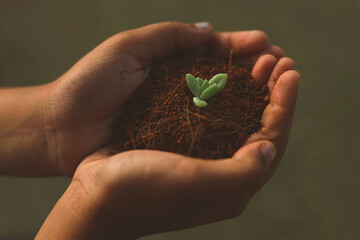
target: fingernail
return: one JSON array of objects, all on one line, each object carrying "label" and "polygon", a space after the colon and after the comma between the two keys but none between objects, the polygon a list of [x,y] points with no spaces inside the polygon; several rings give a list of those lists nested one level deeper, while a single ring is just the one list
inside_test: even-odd
[{"label": "fingernail", "polygon": [[275,158],[276,154],[276,149],[273,143],[267,141],[263,143],[261,147],[261,152],[263,156],[265,167],[265,172],[270,167],[271,163]]},{"label": "fingernail", "polygon": [[204,30],[208,30],[211,26],[209,22],[196,22],[198,23],[194,23],[194,26],[200,29]]}]

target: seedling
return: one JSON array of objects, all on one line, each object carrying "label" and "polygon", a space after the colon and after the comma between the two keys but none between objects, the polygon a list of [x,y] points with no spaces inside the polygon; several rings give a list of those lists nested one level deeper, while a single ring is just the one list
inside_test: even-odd
[{"label": "seedling", "polygon": [[216,75],[209,80],[205,80],[198,77],[196,78],[191,74],[186,74],[186,80],[187,84],[191,91],[195,96],[193,99],[194,104],[199,108],[203,108],[209,105],[208,104],[205,100],[209,99],[215,95],[220,91],[223,89],[226,84],[228,76],[227,74],[221,73]]}]

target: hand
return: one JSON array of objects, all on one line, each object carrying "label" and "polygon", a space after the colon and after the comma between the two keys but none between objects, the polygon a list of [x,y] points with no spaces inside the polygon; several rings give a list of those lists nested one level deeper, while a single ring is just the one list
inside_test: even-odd
[{"label": "hand", "polygon": [[111,135],[111,125],[117,115],[119,108],[146,78],[152,62],[177,50],[186,50],[198,47],[206,42],[212,42],[218,54],[228,54],[233,47],[236,55],[243,56],[248,64],[252,65],[261,54],[268,53],[273,54],[278,58],[283,56],[281,49],[273,46],[269,48],[267,37],[264,33],[257,31],[214,34],[210,25],[207,29],[197,28],[192,24],[170,23],[160,23],[151,25],[138,29],[120,33],[107,40],[88,54],[67,72],[50,86],[47,115],[45,125],[47,132],[49,159],[54,169],[63,174],[71,176],[82,159],[102,147],[109,139]]},{"label": "hand", "polygon": [[[211,46],[219,55],[224,55],[234,48],[235,55],[242,57],[249,66],[253,65],[252,74],[259,81],[267,81],[272,92],[270,102],[263,115],[264,128],[249,139],[248,144],[241,148],[229,159],[207,161],[166,152],[143,150],[129,151],[110,156],[106,148],[98,151],[86,158],[77,169],[72,182],[65,194],[59,201],[44,224],[38,235],[39,239],[49,235],[80,239],[119,239],[130,239],[150,234],[195,226],[236,216],[241,214],[249,200],[271,176],[281,158],[290,130],[300,76],[293,70],[294,64],[292,60],[283,56],[281,49],[267,46],[267,37],[260,31],[213,34],[210,38]],[[152,37],[156,38],[157,33],[153,31]],[[66,233],[58,229],[67,229]]]}]

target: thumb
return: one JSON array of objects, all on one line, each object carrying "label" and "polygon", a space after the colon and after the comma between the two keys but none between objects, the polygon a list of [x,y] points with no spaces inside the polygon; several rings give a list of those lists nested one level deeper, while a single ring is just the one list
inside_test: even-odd
[{"label": "thumb", "polygon": [[259,141],[246,145],[238,150],[233,156],[234,161],[239,161],[249,166],[249,167],[252,166],[252,168],[259,168],[259,171],[266,172],[270,166],[276,155],[276,148],[274,144],[272,142],[263,140],[265,141]]},{"label": "thumb", "polygon": [[119,47],[124,51],[138,60],[145,65],[149,64],[152,60],[160,58],[165,56],[176,50],[188,50],[199,46],[211,37],[213,30],[212,26],[209,23],[205,22],[193,24],[188,24],[176,22],[165,22],[148,25],[137,29],[122,32],[116,36],[119,40]]},{"label": "thumb", "polygon": [[267,171],[270,167],[276,155],[276,150],[275,146],[272,142],[268,141],[258,141],[253,143],[246,145],[238,150],[231,159],[226,160],[222,164],[223,174],[220,175],[229,176],[228,180],[239,187],[241,185],[241,191],[239,188],[239,193],[244,194],[251,196],[259,190],[265,183],[267,179]]}]

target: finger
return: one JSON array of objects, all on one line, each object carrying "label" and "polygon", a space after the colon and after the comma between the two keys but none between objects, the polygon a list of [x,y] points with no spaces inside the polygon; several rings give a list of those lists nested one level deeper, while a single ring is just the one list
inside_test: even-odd
[{"label": "finger", "polygon": [[272,55],[267,54],[260,57],[255,64],[252,70],[252,76],[258,81],[262,83],[266,83],[268,80],[273,69],[277,62],[277,58]]},{"label": "finger", "polygon": [[278,151],[277,158],[275,161],[276,164],[272,166],[272,171],[270,171],[270,176],[275,169],[281,158],[281,157],[285,150],[289,136],[292,124],[296,103],[298,88],[300,81],[300,74],[294,70],[290,70],[280,75],[279,79],[277,81],[270,98],[270,103],[265,109],[262,118],[263,127],[259,132],[253,135],[248,139],[247,144],[261,140],[268,140],[274,143]]},{"label": "finger", "polygon": [[284,52],[280,47],[276,46],[270,46],[260,53],[250,57],[251,58],[247,59],[248,63],[246,65],[250,68],[252,68],[259,58],[264,55],[268,54],[272,55],[277,59],[283,58],[285,56]]},{"label": "finger", "polygon": [[268,86],[271,94],[277,80],[280,76],[283,73],[289,70],[294,70],[295,66],[295,62],[290,58],[286,57],[280,59],[273,70],[269,79]]},{"label": "finger", "polygon": [[285,126],[290,127],[292,121],[292,117],[294,113],[296,105],[297,94],[298,88],[300,81],[300,75],[296,70],[291,70],[285,72],[279,77],[275,86],[272,94],[270,98],[270,102],[264,112],[263,119],[263,124],[267,129],[272,130],[277,130],[282,133]]},{"label": "finger", "polygon": [[123,32],[115,36],[118,40],[118,44],[121,49],[137,59],[145,65],[149,64],[152,60],[161,58],[176,50],[188,50],[193,48],[199,46],[211,37],[213,29],[211,25],[207,23],[193,24],[188,24],[176,22],[165,22],[150,25],[133,30]]},{"label": "finger", "polygon": [[269,41],[267,36],[264,32],[256,30],[252,30],[254,31],[250,31],[230,32],[218,33],[214,35],[211,41],[211,45],[214,50],[215,55],[222,57],[228,57],[231,50],[233,49],[235,56],[247,56],[260,53],[268,47],[268,43]]}]

